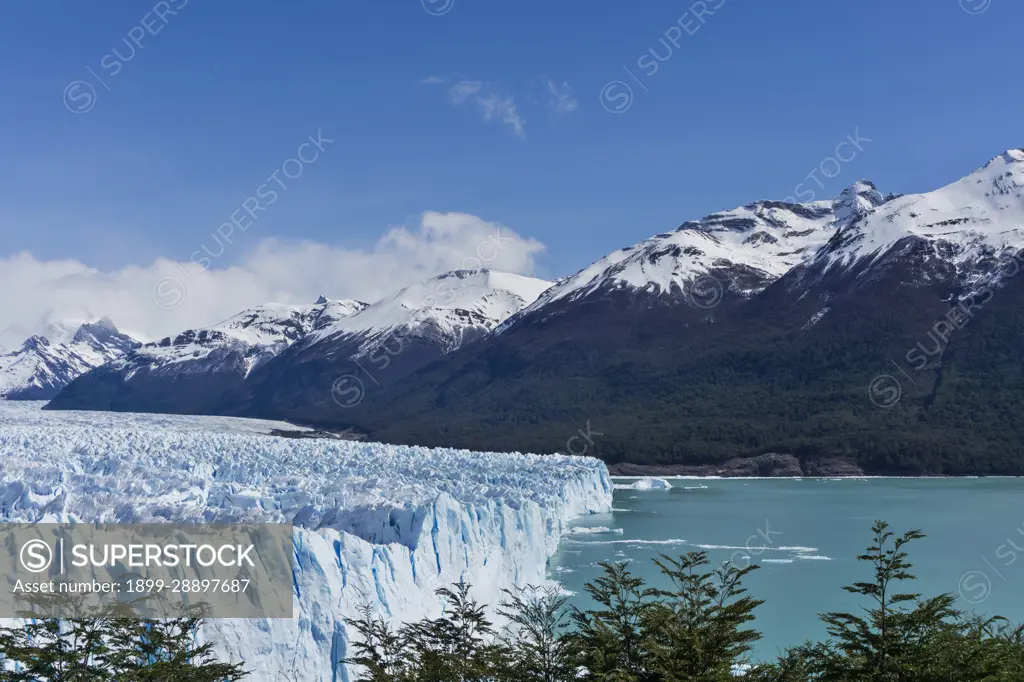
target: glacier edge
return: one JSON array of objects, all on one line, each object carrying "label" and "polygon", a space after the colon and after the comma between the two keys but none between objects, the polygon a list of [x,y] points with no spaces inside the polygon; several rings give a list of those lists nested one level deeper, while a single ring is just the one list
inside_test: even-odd
[{"label": "glacier edge", "polygon": [[0,521],[211,522],[293,523],[294,619],[210,619],[201,635],[215,642],[218,658],[245,662],[253,680],[312,680],[350,682],[352,676],[341,660],[351,653],[345,619],[356,616],[360,605],[370,604],[376,613],[398,623],[441,614],[441,605],[434,591],[462,579],[473,585],[473,597],[494,607],[501,599],[501,590],[546,582],[546,563],[556,549],[566,523],[577,516],[611,511],[612,485],[605,465],[593,458],[435,449],[328,440],[276,438],[262,434],[283,424],[223,418],[41,411],[38,406],[0,404]]}]

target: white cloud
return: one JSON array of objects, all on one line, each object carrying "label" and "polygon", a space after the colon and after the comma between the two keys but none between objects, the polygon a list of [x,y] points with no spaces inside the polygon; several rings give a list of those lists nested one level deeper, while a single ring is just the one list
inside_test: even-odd
[{"label": "white cloud", "polygon": [[483,89],[484,85],[483,81],[477,81],[463,80],[455,83],[449,90],[449,95],[452,102],[457,105],[463,104],[466,100],[472,96],[479,95]]},{"label": "white cloud", "polygon": [[557,83],[549,77],[545,77],[544,80],[549,100],[549,105],[556,115],[567,115],[577,110],[579,106],[579,102],[573,93],[571,88],[567,82]]},{"label": "white cloud", "polygon": [[[451,103],[457,106],[468,106],[474,108],[486,122],[494,121],[507,125],[518,138],[526,140],[525,122],[513,97],[500,92],[494,84],[478,80],[458,80],[449,87],[448,96]],[[448,80],[435,76],[429,76],[420,83],[431,85],[448,84]]]},{"label": "white cloud", "polygon": [[416,225],[390,228],[371,249],[350,249],[318,243],[265,239],[232,266],[204,268],[196,263],[179,263],[162,258],[147,266],[130,266],[112,271],[100,271],[75,260],[41,261],[24,252],[0,260],[0,344],[11,348],[32,333],[40,333],[51,323],[90,321],[107,315],[123,330],[148,341],[192,328],[210,326],[250,306],[268,302],[311,303],[319,296],[375,301],[401,288],[449,270],[485,268],[528,275],[535,273],[535,256],[545,248],[538,240],[522,237],[506,227],[469,214],[425,212]]},{"label": "white cloud", "polygon": [[511,97],[499,95],[495,93],[490,93],[476,98],[476,103],[483,115],[485,121],[495,120],[510,126],[518,138],[525,139],[525,124],[516,106],[515,102]]}]

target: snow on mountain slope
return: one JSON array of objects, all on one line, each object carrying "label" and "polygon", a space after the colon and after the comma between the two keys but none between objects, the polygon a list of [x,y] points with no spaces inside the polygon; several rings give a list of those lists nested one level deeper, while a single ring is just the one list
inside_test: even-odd
[{"label": "snow on mountain slope", "polygon": [[55,340],[45,336],[34,336],[26,340],[18,350],[0,356],[0,398],[37,400],[52,397],[71,381],[94,368],[121,357],[139,344],[119,331],[109,319],[104,318],[98,322],[83,324],[72,332],[63,327],[53,327],[57,333]]},{"label": "snow on mountain slope", "polygon": [[1024,150],[1016,149],[1005,152],[962,179],[932,192],[897,197],[879,206],[868,209],[841,226],[838,234],[813,260],[825,270],[874,262],[906,238],[911,237],[927,241],[936,256],[955,265],[958,272],[969,272],[968,284],[986,275],[990,271],[982,265],[984,260],[1014,254],[1024,246]]},{"label": "snow on mountain slope", "polygon": [[3,521],[79,520],[150,522],[208,522],[257,521],[294,523],[296,618],[211,620],[204,633],[217,642],[218,656],[245,661],[254,682],[352,680],[340,660],[351,653],[344,618],[354,616],[359,605],[370,602],[381,615],[396,620],[413,620],[441,612],[434,590],[462,578],[474,585],[474,596],[493,605],[501,599],[501,589],[543,582],[547,560],[556,547],[566,522],[581,514],[610,511],[612,488],[605,465],[591,458],[491,453],[257,435],[282,424],[242,419],[76,412],[42,412],[36,404],[0,405],[0,507]]},{"label": "snow on mountain slope", "polygon": [[[243,313],[208,330],[191,330],[143,347],[99,371],[80,378],[55,397],[48,409],[74,409],[197,414],[238,414],[309,419],[308,395],[327,396],[332,407],[330,382],[367,356],[377,372],[374,381],[394,381],[447,353],[485,336],[506,318],[532,302],[551,283],[527,277],[483,270],[450,272],[405,289],[372,305],[351,301],[320,300],[312,306],[263,306]],[[313,389],[327,376],[327,391]]]},{"label": "snow on mountain slope", "polygon": [[142,369],[156,375],[167,373],[205,373],[214,368],[232,367],[244,376],[261,364],[272,358],[320,324],[326,324],[361,310],[367,304],[349,300],[332,301],[322,297],[315,305],[300,305],[265,304],[242,312],[208,329],[188,330],[175,337],[144,345],[113,366],[123,371],[127,380]]},{"label": "snow on mountain slope", "polygon": [[684,292],[688,284],[715,271],[727,270],[739,274],[737,292],[743,294],[754,293],[783,274],[796,263],[813,253],[831,237],[836,208],[842,204],[838,200],[802,204],[762,201],[686,223],[673,231],[655,236],[631,247],[613,252],[572,276],[560,281],[537,300],[530,309],[536,309],[560,299],[577,300],[598,292],[619,289],[642,290],[656,295]]},{"label": "snow on mountain slope", "polygon": [[509,317],[535,301],[553,283],[519,275],[483,270],[473,271],[461,270],[447,273],[407,288],[333,324],[317,328],[303,343],[308,346],[326,340],[345,338],[358,340],[357,356],[365,355],[396,334],[405,337],[416,335],[428,337],[440,346],[443,352],[450,352],[476,336],[489,332]]}]

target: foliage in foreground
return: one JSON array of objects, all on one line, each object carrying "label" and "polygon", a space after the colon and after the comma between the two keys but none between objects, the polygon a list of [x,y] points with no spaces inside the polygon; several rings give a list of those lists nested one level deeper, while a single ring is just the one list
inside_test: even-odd
[{"label": "foliage in foreground", "polygon": [[953,608],[955,599],[949,593],[929,598],[899,589],[901,584],[915,579],[905,546],[924,536],[915,530],[896,537],[882,521],[874,523],[872,543],[859,559],[871,568],[870,579],[843,588],[867,602],[862,613],[826,613],[821,616],[830,637],[824,642],[804,644],[786,651],[776,663],[748,666],[748,655],[761,634],[749,627],[760,601],[748,595],[741,582],[757,565],[741,569],[729,564],[713,569],[704,551],[673,558],[664,556],[656,563],[671,585],[671,589],[653,589],[621,563],[603,563],[603,575],[585,587],[597,606],[587,610],[571,608],[556,590],[531,588],[517,593],[508,592],[498,611],[509,625],[497,632],[482,607],[469,597],[469,587],[461,583],[438,592],[447,606],[440,618],[393,628],[366,608],[360,618],[348,621],[358,635],[354,656],[345,661],[360,667],[362,682],[729,682],[742,669],[748,682],[1018,682],[1024,679],[1024,628],[1013,628],[1002,618],[986,620],[969,617]]},{"label": "foliage in foreground", "polygon": [[213,643],[196,645],[196,636],[204,619],[197,617],[145,621],[111,616],[107,618],[43,619],[27,622],[23,627],[0,628],[0,682],[234,682],[247,676],[240,665],[217,662],[212,653]]},{"label": "foliage in foreground", "polygon": [[[871,544],[859,559],[871,568],[870,579],[843,588],[867,602],[859,613],[834,612],[821,615],[829,636],[825,642],[809,642],[786,651],[775,663],[748,666],[748,657],[760,634],[750,627],[760,601],[748,595],[741,582],[756,567],[711,566],[706,552],[693,552],[677,558],[662,556],[657,563],[670,588],[653,589],[621,563],[602,563],[603,575],[585,587],[596,606],[586,610],[572,608],[556,590],[532,588],[507,594],[498,611],[509,624],[497,631],[464,583],[438,591],[446,605],[442,616],[394,628],[367,609],[349,624],[357,634],[353,656],[344,662],[357,665],[365,682],[728,682],[742,665],[748,682],[1018,682],[1024,679],[1024,627],[1013,628],[1002,618],[978,619],[956,611],[951,594],[927,597],[900,589],[902,584],[915,580],[906,547],[924,535],[914,530],[897,537],[884,522],[875,522]],[[0,628],[0,682],[234,682],[247,676],[242,666],[217,662],[212,654],[213,643],[195,644],[202,617],[147,621],[113,617],[84,619],[39,619],[16,628]]]}]

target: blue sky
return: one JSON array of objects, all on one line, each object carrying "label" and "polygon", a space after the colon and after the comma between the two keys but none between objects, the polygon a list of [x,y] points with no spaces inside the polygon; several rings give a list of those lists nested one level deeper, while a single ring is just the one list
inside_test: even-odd
[{"label": "blue sky", "polygon": [[467,213],[504,226],[547,247],[528,266],[546,278],[567,275],[608,252],[697,217],[759,198],[785,198],[851,134],[869,140],[813,186],[817,198],[827,198],[861,177],[872,178],[883,192],[926,191],[958,178],[1006,148],[1022,146],[1024,4],[1013,0],[822,0],[605,3],[580,0],[369,0],[270,2],[263,0],[112,0],[103,3],[7,2],[0,11],[0,158],[2,257],[26,251],[41,263],[67,258],[107,273],[163,259],[184,261],[312,134],[334,140],[216,265],[236,264],[267,238],[306,240],[344,249],[373,251],[392,226],[417,226],[424,211]]}]

